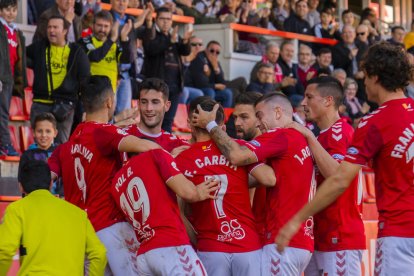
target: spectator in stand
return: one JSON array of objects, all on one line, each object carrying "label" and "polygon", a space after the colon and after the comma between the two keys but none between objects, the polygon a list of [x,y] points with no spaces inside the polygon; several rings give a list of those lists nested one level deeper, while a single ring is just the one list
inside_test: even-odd
[{"label": "spectator in stand", "polygon": [[361,24],[357,26],[356,31],[356,39],[362,43],[370,47],[371,43],[369,40],[369,30],[368,26],[364,25],[365,24]]},{"label": "spectator in stand", "polygon": [[34,74],[33,93],[33,104],[31,108],[31,118],[32,125],[37,115],[44,112],[49,112],[56,116],[58,133],[56,140],[57,143],[63,143],[68,140],[73,121],[75,107],[77,104],[80,87],[87,79],[90,74],[90,66],[87,55],[78,44],[72,43],[67,43],[66,38],[70,25],[64,17],[60,15],[50,16],[47,26],[47,40],[42,40],[32,43],[27,49],[28,66],[33,69]]},{"label": "spectator in stand", "polygon": [[11,139],[8,126],[9,122],[9,112],[12,95],[17,95],[21,97],[24,95],[24,90],[27,82],[25,69],[26,65],[25,48],[25,38],[22,32],[18,29],[14,23],[17,15],[18,8],[18,4],[17,0],[2,0],[0,3],[0,46],[0,76],[0,156],[15,156],[19,155],[11,143]]},{"label": "spectator in stand", "polygon": [[137,18],[125,13],[128,6],[128,0],[125,1],[111,0],[111,12],[114,22],[119,22],[119,29],[118,34],[121,35],[123,26],[131,20],[133,24],[133,31],[129,32],[128,37],[130,53],[130,57],[129,62],[121,63],[119,69],[120,78],[116,94],[116,105],[115,114],[122,112],[122,111],[131,107],[132,93],[131,76],[135,78],[137,74],[136,69],[137,47],[136,39],[142,37],[141,29],[137,29],[144,23],[144,20],[148,18],[152,19],[153,5],[148,3],[148,9]]},{"label": "spectator in stand", "polygon": [[343,84],[344,90],[344,103],[346,107],[346,112],[349,118],[351,118],[354,122],[354,120],[362,117],[369,112],[370,108],[370,107],[365,101],[361,100],[358,98],[356,96],[358,89],[358,84],[354,79],[350,78],[346,78],[344,85]]},{"label": "spectator in stand", "polygon": [[350,9],[344,10],[341,15],[341,23],[339,31],[342,32],[343,27],[346,25],[354,26],[355,22],[355,17],[353,12]]},{"label": "spectator in stand", "polygon": [[43,39],[47,39],[47,29],[50,16],[62,15],[69,24],[67,35],[67,42],[76,42],[81,38],[82,30],[81,18],[75,14],[75,0],[56,0],[56,4],[51,7],[42,13],[37,23],[37,26],[32,42],[35,42]]},{"label": "spectator in stand", "polygon": [[225,0],[224,3],[225,3],[223,6],[216,15],[220,20],[221,22],[225,23],[229,23],[238,22],[240,18],[241,12],[242,11],[240,6],[241,0]]},{"label": "spectator in stand", "polygon": [[330,48],[322,48],[317,52],[316,61],[313,66],[316,70],[317,71],[319,71],[321,69],[327,70],[329,72],[328,75],[333,71],[332,58],[332,52]]},{"label": "spectator in stand", "polygon": [[361,24],[365,24],[369,27],[370,31],[369,40],[373,42],[381,40],[381,36],[379,30],[379,20],[378,22],[376,11],[371,8],[368,7],[363,10],[361,14],[360,19]]},{"label": "spectator in stand", "polygon": [[68,275],[83,275],[85,270],[84,263],[85,259],[89,259],[89,266],[85,272],[89,275],[103,275],[106,262],[105,248],[98,238],[85,212],[71,204],[55,197],[49,191],[51,184],[51,173],[47,163],[41,160],[34,160],[21,164],[21,171],[20,188],[28,195],[22,199],[10,204],[7,208],[0,224],[0,274],[6,276],[17,250],[20,249],[20,262],[19,275],[58,275],[64,273]]},{"label": "spectator in stand", "polygon": [[309,0],[308,3],[309,11],[306,18],[311,28],[320,23],[321,21],[320,14],[318,10],[317,9],[319,5],[319,0]]},{"label": "spectator in stand", "polygon": [[[414,76],[413,77],[409,82],[408,86],[406,86],[406,95],[411,98],[414,99]],[[407,50],[407,54],[409,59],[410,64],[414,66],[414,46]],[[414,74],[414,72],[412,73]]]},{"label": "spectator in stand", "polygon": [[55,0],[29,0],[27,1],[28,7],[28,24],[32,25],[36,25],[39,17],[43,12],[55,4]]},{"label": "spectator in stand", "polygon": [[[321,38],[325,38],[332,39],[341,40],[341,36],[339,31],[339,24],[333,20],[332,10],[330,9],[325,9],[321,11],[321,13],[320,20],[321,18],[321,23],[315,25],[312,31],[313,31],[314,36]],[[319,44],[315,43],[313,47],[314,48],[314,52],[319,52],[317,51],[321,48],[325,47],[327,46],[323,44]]]},{"label": "spectator in stand", "polygon": [[343,87],[345,82],[345,81],[347,77],[347,74],[345,70],[341,68],[339,68],[335,69],[332,73],[332,77],[333,77],[338,80],[341,84]]},{"label": "spectator in stand", "polygon": [[213,17],[215,18],[217,13],[218,13],[221,8],[222,4],[222,1],[220,0],[196,0],[194,3],[194,5],[195,9],[196,9],[206,17]]},{"label": "spectator in stand", "polygon": [[297,73],[298,65],[295,63],[293,63],[294,50],[294,46],[293,41],[285,40],[281,45],[280,55],[277,62],[280,66],[282,70],[284,77],[291,77],[289,85],[285,86],[282,85],[282,89],[283,93],[289,97],[294,94],[298,94],[303,95],[303,88],[300,83],[297,82],[298,77]]},{"label": "spectator in stand", "polygon": [[337,44],[333,47],[333,64],[335,68],[341,68],[345,70],[348,77],[355,77],[362,80],[361,75],[362,72],[359,69],[359,63],[362,58],[363,54],[368,50],[368,46],[355,39],[356,38],[355,29],[351,25],[347,25],[343,27],[342,37],[342,41]]},{"label": "spectator in stand", "polygon": [[[32,126],[35,143],[29,146],[29,147],[22,155],[20,159],[18,174],[18,181],[21,182],[21,172],[22,166],[26,161],[41,160],[45,161],[47,163],[48,158],[50,157],[57,146],[54,141],[57,135],[57,123],[55,117],[50,113],[41,113],[34,119],[34,123]],[[61,187],[58,182],[55,182],[52,187],[52,194],[59,194],[63,195]]]},{"label": "spectator in stand", "polygon": [[211,24],[220,23],[220,19],[219,19],[215,17],[208,17],[206,16],[202,13],[197,10],[193,5],[193,1],[191,0],[175,0],[177,7],[183,11],[183,15],[193,17],[195,21],[194,23],[197,24]]},{"label": "spectator in stand", "polygon": [[163,80],[169,85],[169,99],[171,102],[171,107],[165,115],[162,128],[168,132],[172,132],[172,125],[177,109],[179,101],[179,96],[184,86],[184,78],[182,66],[181,57],[189,55],[191,51],[190,40],[193,32],[186,28],[183,38],[179,37],[178,32],[178,25],[172,29],[172,14],[167,8],[161,8],[157,10],[157,14],[155,22],[155,26],[153,26],[152,19],[149,15],[147,18],[147,28],[146,35],[143,41],[145,56],[143,74],[147,77],[155,77]]},{"label": "spectator in stand", "polygon": [[81,17],[84,17],[87,13],[92,12],[92,14],[95,14],[102,10],[101,9],[100,0],[79,0],[82,5],[82,10],[81,8],[82,14],[81,12]]},{"label": "spectator in stand", "polygon": [[405,29],[401,26],[395,26],[391,28],[391,38],[387,39],[387,43],[388,42],[392,44],[402,46],[404,49],[404,43]]},{"label": "spectator in stand", "polygon": [[306,0],[300,0],[295,3],[295,12],[292,12],[288,18],[284,21],[284,31],[297,33],[300,34],[311,34],[311,28],[306,18],[309,10],[308,5]]},{"label": "spectator in stand", "polygon": [[311,62],[312,50],[308,45],[302,44],[299,47],[299,54],[298,73],[298,81],[300,82],[304,89],[306,89],[308,81],[313,78],[317,76],[317,70],[311,66]]},{"label": "spectator in stand", "polygon": [[284,21],[289,17],[289,11],[286,7],[286,1],[284,0],[273,0],[273,6],[270,17],[270,20],[275,28],[278,30],[283,30]]},{"label": "spectator in stand", "polygon": [[118,79],[118,68],[120,63],[129,63],[131,59],[128,39],[128,35],[132,28],[132,22],[131,20],[122,27],[120,36],[120,40],[118,40],[119,23],[117,20],[114,24],[112,16],[108,11],[100,11],[94,16],[93,27],[93,35],[80,39],[78,42],[83,48],[87,54],[91,65],[91,75],[103,75],[108,76],[111,81],[113,91],[116,91]]},{"label": "spectator in stand", "polygon": [[191,78],[188,69],[192,61],[196,58],[197,54],[203,51],[203,42],[201,38],[194,36],[193,35],[190,39],[191,51],[190,55],[182,57],[182,62],[184,70],[184,86],[183,91],[180,96],[179,102],[181,103],[188,104],[194,99],[200,96],[204,95],[203,91],[194,87],[191,87]]},{"label": "spectator in stand", "polygon": [[198,54],[196,58],[191,63],[188,70],[192,86],[193,86],[202,90],[205,96],[208,96],[222,103],[223,107],[231,107],[233,103],[233,93],[230,89],[226,87],[224,76],[224,73],[218,60],[218,57],[221,51],[221,45],[216,41],[212,40],[207,45],[206,49]]},{"label": "spectator in stand", "polygon": [[275,85],[274,73],[274,69],[271,63],[265,63],[261,62],[257,67],[256,79],[255,77],[246,88],[246,92],[258,92],[262,94],[265,94],[273,92],[278,89],[278,85]]},{"label": "spectator in stand", "polygon": [[404,43],[405,47],[407,50],[414,46],[414,18],[411,24],[411,29],[409,33],[408,31],[404,38]]}]

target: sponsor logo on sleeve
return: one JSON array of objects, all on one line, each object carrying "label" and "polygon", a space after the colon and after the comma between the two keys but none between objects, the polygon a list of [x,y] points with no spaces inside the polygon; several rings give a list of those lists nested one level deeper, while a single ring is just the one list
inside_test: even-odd
[{"label": "sponsor logo on sleeve", "polygon": [[259,147],[262,145],[256,140],[250,140],[252,141],[248,142],[254,146]]},{"label": "sponsor logo on sleeve", "polygon": [[128,135],[123,129],[119,129],[119,127],[117,130],[118,134],[126,136],[127,135]]},{"label": "sponsor logo on sleeve", "polygon": [[350,147],[349,149],[348,147],[347,153],[351,155],[355,155],[359,153],[359,151],[354,147]]},{"label": "sponsor logo on sleeve", "polygon": [[344,156],[340,154],[333,154],[332,157],[336,160],[343,160],[344,158]]}]

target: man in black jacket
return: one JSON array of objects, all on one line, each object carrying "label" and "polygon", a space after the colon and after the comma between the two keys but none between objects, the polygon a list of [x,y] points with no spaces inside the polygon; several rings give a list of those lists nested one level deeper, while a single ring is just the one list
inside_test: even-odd
[{"label": "man in black jacket", "polygon": [[63,16],[58,15],[50,17],[47,27],[47,40],[41,40],[30,45],[27,49],[28,66],[33,69],[34,73],[33,96],[33,104],[31,110],[31,121],[39,114],[45,112],[50,112],[54,114],[58,122],[57,124],[58,134],[56,140],[57,143],[62,143],[67,141],[69,137],[74,115],[74,108],[77,102],[81,84],[90,76],[90,65],[87,56],[80,46],[74,43],[66,43],[66,36],[68,31],[69,25]]},{"label": "man in black jacket", "polygon": [[[193,31],[186,31],[182,40],[178,35],[178,30],[177,26],[172,30],[172,13],[166,8],[158,8],[157,15],[154,26],[150,17],[146,19],[146,26],[147,30],[143,42],[145,55],[143,73],[148,78],[152,77],[159,78],[165,81],[169,87],[169,101],[171,101],[171,107],[165,115],[164,120],[162,125],[162,129],[171,132],[172,125],[177,109],[179,101],[179,97],[184,85],[184,80],[182,68],[181,56],[186,56],[190,54],[191,48],[189,41]],[[155,37],[151,31],[155,27]]]},{"label": "man in black jacket", "polygon": [[300,0],[295,3],[295,12],[291,12],[291,14],[284,22],[284,31],[297,33],[300,34],[310,34],[311,30],[311,28],[306,18],[309,10],[308,6],[307,1],[303,0]]}]

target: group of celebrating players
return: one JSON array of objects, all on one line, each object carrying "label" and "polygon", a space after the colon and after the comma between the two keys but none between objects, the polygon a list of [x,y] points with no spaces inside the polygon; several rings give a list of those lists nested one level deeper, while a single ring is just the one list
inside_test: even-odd
[{"label": "group of celebrating players", "polygon": [[305,127],[293,121],[293,109],[288,99],[281,92],[262,95],[247,92],[237,98],[233,115],[239,140],[231,139],[225,132],[223,108],[209,97],[198,97],[189,105],[189,124],[193,135],[189,143],[161,130],[162,119],[169,106],[167,85],[159,79],[148,79],[143,82],[139,97],[140,122],[124,129],[109,124],[115,109],[114,97],[109,78],[94,75],[81,96],[87,119],[77,127],[68,142],[58,147],[48,161],[53,175],[63,179],[65,199],[85,210],[98,236],[106,248],[108,263],[106,274],[123,275],[303,275],[361,275],[361,261],[365,238],[360,206],[362,199],[359,177],[361,168],[371,160],[376,177],[377,202],[379,214],[375,275],[414,275],[414,100],[404,97],[404,88],[413,75],[413,69],[404,53],[398,47],[380,43],[371,47],[363,63],[368,98],[380,105],[378,109],[362,119],[355,132],[338,114],[338,107],[342,103],[343,87],[332,77],[315,78],[309,82],[303,102],[307,119],[314,122],[322,131],[317,138]]}]

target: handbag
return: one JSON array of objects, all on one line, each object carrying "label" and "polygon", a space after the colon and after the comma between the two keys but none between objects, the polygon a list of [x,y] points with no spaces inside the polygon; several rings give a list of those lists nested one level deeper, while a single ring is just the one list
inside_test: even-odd
[{"label": "handbag", "polygon": [[[54,102],[51,111],[55,118],[58,122],[62,122],[69,118],[72,113],[74,113],[74,103],[70,101],[58,100],[54,100]],[[52,95],[54,90],[53,83],[52,74],[50,64],[51,64],[50,49],[49,47],[48,56],[48,65],[49,63],[48,69],[50,86],[52,93]]]}]

